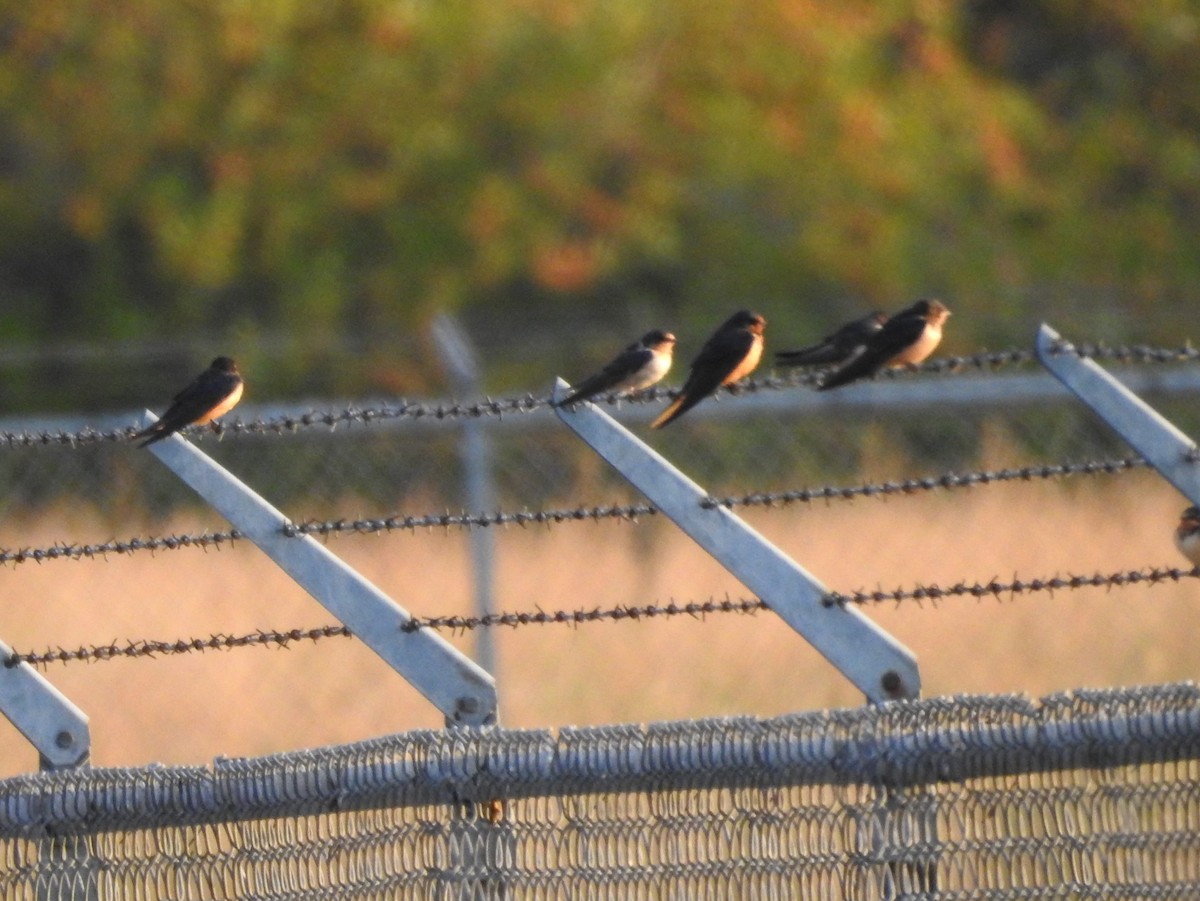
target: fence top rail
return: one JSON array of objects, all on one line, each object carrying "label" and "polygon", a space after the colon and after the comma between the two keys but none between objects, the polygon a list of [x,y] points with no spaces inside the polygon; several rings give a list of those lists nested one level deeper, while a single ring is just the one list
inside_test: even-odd
[{"label": "fence top rail", "polygon": [[607,792],[813,784],[915,785],[987,777],[1200,759],[1200,688],[1189,682],[1148,687],[1074,691],[1031,700],[1024,695],[958,696],[757,719],[744,717],[547,730],[462,729],[414,731],[352,744],[253,758],[215,760],[211,767],[151,766],[32,774],[0,781],[0,837],[31,837],[310,814],[417,804],[456,804]]}]

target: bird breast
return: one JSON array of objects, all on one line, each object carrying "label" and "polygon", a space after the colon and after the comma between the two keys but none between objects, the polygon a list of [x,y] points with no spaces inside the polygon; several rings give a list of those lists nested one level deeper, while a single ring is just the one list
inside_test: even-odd
[{"label": "bird breast", "polygon": [[220,417],[233,408],[240,400],[245,386],[240,382],[227,398],[202,417],[197,419],[194,424],[202,425]]},{"label": "bird breast", "polygon": [[732,385],[750,373],[757,367],[763,351],[764,343],[762,335],[756,335],[749,351],[741,362],[729,374],[723,381],[722,385]]},{"label": "bird breast", "polygon": [[936,349],[942,337],[942,328],[940,324],[927,323],[918,339],[891,360],[889,365],[897,366],[909,364],[917,364],[923,361]]},{"label": "bird breast", "polygon": [[630,380],[629,388],[634,390],[648,387],[654,385],[664,377],[670,369],[672,361],[671,355],[667,353],[655,352],[648,363],[639,370]]}]

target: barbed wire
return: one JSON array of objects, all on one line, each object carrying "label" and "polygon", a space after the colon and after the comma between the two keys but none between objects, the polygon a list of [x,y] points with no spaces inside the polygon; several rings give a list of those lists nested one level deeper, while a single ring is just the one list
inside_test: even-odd
[{"label": "barbed wire", "polygon": [[[1174,567],[1145,567],[1103,574],[1055,576],[1025,580],[1018,578],[1006,582],[993,578],[983,582],[960,581],[944,588],[936,584],[919,584],[911,588],[860,590],[847,593],[831,592],[821,601],[825,607],[888,602],[916,602],[918,606],[927,601],[936,606],[939,601],[964,596],[1001,600],[1031,593],[1073,590],[1090,587],[1122,587],[1143,584],[1151,586],[1188,578],[1200,578],[1200,567],[1185,569]],[[751,614],[771,608],[759,598],[726,598],[680,603],[672,600],[663,605],[621,606],[572,611],[537,611],[529,613],[505,613],[475,616],[452,616],[415,618],[401,627],[403,631],[416,631],[423,628],[464,632],[480,628],[559,624],[577,625],[595,622],[651,619],[676,616],[702,617],[718,613]]]},{"label": "barbed wire", "polygon": [[871,591],[859,590],[848,593],[831,592],[822,600],[826,607],[912,601],[919,603],[929,600],[935,607],[938,601],[949,598],[967,596],[979,599],[989,598],[1001,600],[1031,593],[1046,592],[1052,595],[1057,591],[1096,587],[1116,588],[1139,585],[1153,586],[1168,582],[1177,582],[1186,578],[1200,578],[1200,566],[1190,568],[1168,567],[1148,567],[1118,571],[1105,574],[1098,572],[1088,575],[1073,574],[1025,580],[1015,577],[1010,581],[1002,581],[996,578],[983,582],[959,582],[943,588],[935,584],[916,586],[910,589],[877,590]]},{"label": "barbed wire", "polygon": [[[245,421],[237,419],[184,430],[189,437],[253,434],[285,435],[316,427],[335,429],[341,426],[399,420],[457,420],[529,413],[552,405],[548,396],[525,395],[474,401],[421,402],[404,399],[326,411],[315,410]],[[1029,350],[1012,348],[1004,350],[935,358],[912,368],[884,369],[878,376],[884,379],[908,378],[915,374],[952,375],[971,373],[994,373],[1006,367],[1035,362],[1035,354]],[[1200,353],[1188,343],[1176,348],[1142,345],[1073,344],[1061,340],[1051,347],[1050,355],[1069,353],[1087,358],[1123,364],[1157,364],[1200,360]],[[88,427],[80,430],[0,431],[0,448],[57,446],[75,448],[107,442],[129,442],[139,429],[132,425],[124,428],[98,429]],[[807,370],[754,378],[721,390],[732,395],[815,386],[819,373]],[[653,387],[629,396],[610,395],[593,398],[593,403],[652,403],[678,396],[679,388]]]},{"label": "barbed wire", "polygon": [[[925,584],[889,590],[831,592],[822,600],[825,607],[886,603],[930,603],[935,607],[943,600],[962,596],[1000,601],[1026,595],[1102,587],[1111,589],[1140,585],[1152,586],[1200,576],[1200,568],[1146,567],[1138,569],[1002,581],[998,578],[971,582],[963,580],[948,586]],[[607,608],[498,613],[479,616],[456,615],[414,618],[400,628],[409,633],[424,629],[462,633],[484,628],[516,628],[538,625],[582,625],[600,622],[639,621],[686,616],[701,619],[717,614],[753,615],[770,607],[759,598],[725,598],[643,605],[618,605]],[[24,662],[38,667],[52,663],[99,662],[122,658],[151,658],[209,651],[225,651],[247,647],[275,646],[284,649],[303,641],[317,642],[332,637],[353,637],[349,629],[339,624],[308,629],[264,630],[237,636],[219,633],[207,637],[161,641],[142,639],[73,648],[51,648],[41,652],[14,652],[3,663],[9,668]]]},{"label": "barbed wire", "polygon": [[[1022,467],[973,471],[844,486],[824,486],[769,492],[756,492],[740,496],[710,497],[700,503],[705,509],[756,506],[772,508],[825,500],[851,500],[862,497],[882,497],[913,494],[941,489],[955,489],[1017,481],[1029,482],[1078,475],[1115,474],[1149,465],[1142,457],[1130,456],[1106,460],[1029,465]],[[625,505],[584,506],[549,510],[464,514],[396,515],[379,518],[342,519],[325,521],[308,520],[283,530],[288,535],[372,534],[377,532],[439,527],[464,529],[512,525],[551,524],[609,519],[635,520],[640,516],[660,513],[656,504],[640,503]]]},{"label": "barbed wire", "polygon": [[[849,501],[858,498],[905,496],[936,490],[949,490],[1016,481],[1030,482],[1079,475],[1117,474],[1149,465],[1139,456],[1098,460],[1029,465],[1020,467],[972,471],[843,486],[832,485],[704,499],[702,507],[761,507],[772,508],[819,501]],[[414,515],[393,514],[387,517],[306,521],[287,525],[281,531],[287,537],[361,534],[441,528],[471,529],[515,525],[521,527],[614,519],[632,522],[660,512],[656,505],[645,503],[588,505],[565,508],[486,513],[457,513],[443,512]],[[56,542],[50,546],[0,550],[0,564],[88,559],[187,548],[219,548],[245,538],[239,530],[234,529],[85,543]]]},{"label": "barbed wire", "polygon": [[0,549],[0,564],[17,564],[27,562],[44,562],[65,559],[78,559],[106,558],[110,555],[124,555],[140,551],[174,550],[187,547],[210,548],[230,544],[244,537],[238,529],[222,531],[172,535],[81,544],[60,542],[46,547],[28,547],[20,549]]},{"label": "barbed wire", "polygon": [[1016,481],[1030,482],[1074,475],[1115,474],[1150,465],[1138,455],[1120,458],[1075,463],[1037,464],[1020,467],[959,473],[949,472],[939,475],[842,487],[828,486],[771,492],[757,492],[737,497],[709,497],[702,504],[705,508],[749,506],[773,507],[824,500],[850,500],[861,497],[885,497],[893,495],[908,495],[940,489],[948,490]]},{"label": "barbed wire", "polygon": [[38,653],[14,653],[4,661],[4,665],[10,668],[24,662],[39,667],[50,663],[99,662],[122,658],[153,658],[209,651],[224,651],[253,646],[274,646],[285,648],[302,641],[316,642],[326,638],[351,636],[350,630],[339,624],[308,629],[264,630],[239,636],[217,633],[205,638],[178,639],[173,641],[141,639],[101,645],[81,646],[75,649],[57,648]]},{"label": "barbed wire", "polygon": [[309,520],[284,528],[284,534],[293,537],[303,535],[324,536],[346,534],[367,534],[396,531],[415,531],[419,529],[446,528],[470,529],[514,525],[523,527],[531,525],[549,525],[587,521],[597,522],[608,519],[635,521],[640,516],[655,515],[660,512],[658,506],[648,503],[631,503],[537,510],[525,510],[510,512],[499,510],[494,513],[436,513],[421,515],[407,515],[395,514],[388,517],[327,520]]}]

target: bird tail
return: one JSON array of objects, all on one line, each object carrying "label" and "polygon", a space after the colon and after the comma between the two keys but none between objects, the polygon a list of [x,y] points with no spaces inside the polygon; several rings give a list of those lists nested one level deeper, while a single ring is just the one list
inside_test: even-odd
[{"label": "bird tail", "polygon": [[552,402],[552,406],[559,407],[570,406],[592,398],[592,392],[588,391],[585,386],[579,389],[574,391],[566,397],[558,401]]},{"label": "bird tail", "polygon": [[680,416],[694,405],[696,401],[692,399],[686,394],[681,393],[651,424],[651,428],[657,429],[663,427]]},{"label": "bird tail", "polygon": [[138,433],[134,435],[134,439],[150,436],[145,440],[139,443],[138,447],[143,448],[151,444],[155,443],[168,437],[169,433],[163,430],[154,429],[153,427]]},{"label": "bird tail", "polygon": [[828,373],[818,386],[818,390],[823,391],[842,386],[868,374],[869,370],[856,364],[859,358],[855,358],[840,368]]},{"label": "bird tail", "polygon": [[827,364],[836,362],[836,357],[834,351],[821,345],[813,345],[798,350],[777,352],[775,356],[776,364],[786,366],[813,366]]}]

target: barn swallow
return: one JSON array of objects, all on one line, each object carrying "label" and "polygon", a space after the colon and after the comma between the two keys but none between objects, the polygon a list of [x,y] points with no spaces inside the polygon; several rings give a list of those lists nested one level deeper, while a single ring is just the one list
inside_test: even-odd
[{"label": "barn swallow", "polygon": [[884,367],[914,365],[926,359],[940,343],[944,323],[951,313],[939,300],[923,299],[890,318],[879,331],[869,338],[861,352],[851,358],[827,376],[819,386],[819,390],[828,390],[874,374]]},{"label": "barn swallow", "polygon": [[749,374],[758,364],[763,351],[765,320],[761,315],[747,310],[740,310],[723,323],[706,342],[692,363],[689,375],[680,394],[651,424],[651,428],[661,428],[680,416],[722,386],[732,384]]},{"label": "barn swallow", "polygon": [[189,425],[207,423],[225,414],[237,404],[243,393],[244,384],[235,362],[230,358],[222,356],[215,358],[207,369],[175,396],[170,407],[157,422],[133,436],[134,439],[147,438],[138,447],[143,447],[163,439]]},{"label": "barn swallow", "polygon": [[1190,506],[1183,511],[1179,524],[1175,531],[1174,539],[1177,549],[1195,566],[1200,566],[1200,509],[1195,506]]},{"label": "barn swallow", "polygon": [[599,372],[583,380],[570,395],[560,402],[559,406],[580,402],[602,393],[611,392],[626,392],[646,388],[660,381],[671,368],[673,350],[676,339],[672,333],[661,330],[652,330],[623,350]]},{"label": "barn swallow", "polygon": [[776,352],[775,359],[777,364],[783,366],[832,366],[839,365],[864,348],[868,340],[879,331],[888,320],[887,313],[876,311],[844,325],[836,331],[824,337],[820,342],[798,350]]}]

